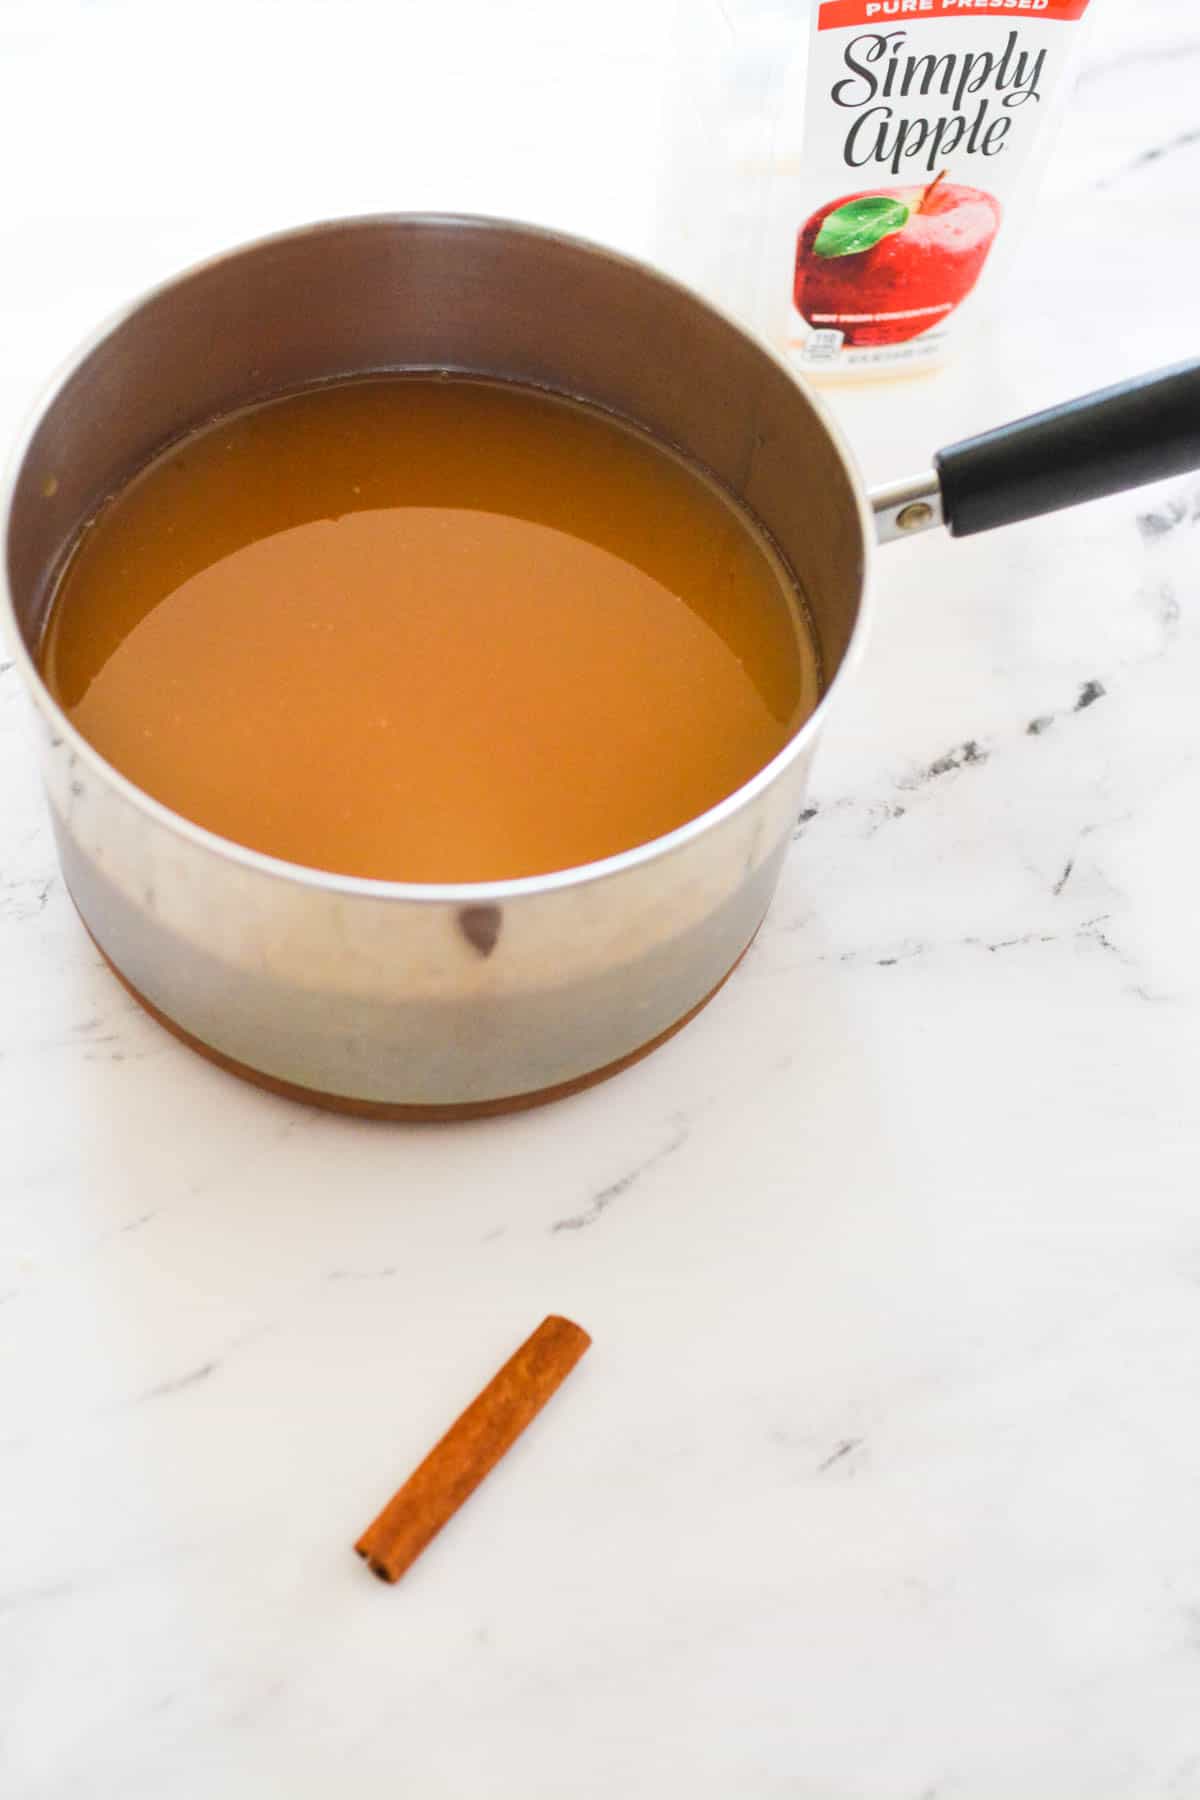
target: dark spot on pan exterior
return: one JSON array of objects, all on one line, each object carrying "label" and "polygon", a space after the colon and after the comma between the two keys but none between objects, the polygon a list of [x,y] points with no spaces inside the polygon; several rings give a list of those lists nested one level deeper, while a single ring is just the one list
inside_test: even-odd
[{"label": "dark spot on pan exterior", "polygon": [[502,910],[496,905],[480,905],[461,908],[457,916],[458,927],[468,944],[482,957],[487,958],[494,951],[500,935],[502,923]]}]

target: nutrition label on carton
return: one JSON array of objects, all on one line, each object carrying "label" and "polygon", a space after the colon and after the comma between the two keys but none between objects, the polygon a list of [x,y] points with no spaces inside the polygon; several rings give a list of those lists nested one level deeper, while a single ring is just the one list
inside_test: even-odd
[{"label": "nutrition label on carton", "polygon": [[800,367],[824,374],[884,373],[936,364],[973,308],[1036,185],[1046,153],[1054,99],[1060,95],[1088,0],[828,0],[814,8],[808,65],[803,170],[792,215],[794,241],[787,348]]}]

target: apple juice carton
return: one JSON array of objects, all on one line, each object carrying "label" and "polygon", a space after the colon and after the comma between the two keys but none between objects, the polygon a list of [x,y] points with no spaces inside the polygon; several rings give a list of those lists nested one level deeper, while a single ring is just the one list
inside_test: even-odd
[{"label": "apple juice carton", "polygon": [[[759,324],[809,377],[838,379],[917,373],[940,364],[980,309],[1031,203],[1049,150],[1089,0],[818,0],[791,67],[781,109],[773,226],[765,234]],[[803,145],[798,158],[786,150],[789,135]]]}]

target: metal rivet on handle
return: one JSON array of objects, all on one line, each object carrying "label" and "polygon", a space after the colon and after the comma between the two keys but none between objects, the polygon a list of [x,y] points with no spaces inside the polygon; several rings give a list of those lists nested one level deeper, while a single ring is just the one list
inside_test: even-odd
[{"label": "metal rivet on handle", "polygon": [[925,528],[933,521],[933,509],[927,502],[915,502],[905,506],[897,515],[896,524],[903,532]]}]

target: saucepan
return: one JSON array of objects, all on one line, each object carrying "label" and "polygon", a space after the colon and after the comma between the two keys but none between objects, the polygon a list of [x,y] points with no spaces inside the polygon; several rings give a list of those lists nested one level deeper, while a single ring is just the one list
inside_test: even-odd
[{"label": "saucepan", "polygon": [[[395,215],[335,221],[261,240],[197,267],[154,291],[93,337],[51,387],[18,449],[4,504],[7,588],[2,607],[37,723],[44,780],[65,882],[87,928],[115,971],[162,1022],[222,1064],[289,1095],[388,1116],[481,1114],[557,1096],[626,1066],[689,1019],[738,963],[767,910],[802,801],[815,748],[864,647],[877,543],[940,525],[962,536],[1171,474],[1200,463],[1200,364],[1162,372],[941,451],[927,473],[868,494],[838,428],[817,397],[769,349],[699,298],[648,267],[568,236],[485,218]],[[608,860],[531,879],[440,887],[348,878],[275,860],[213,835],[153,800],[110,767],[71,726],[43,684],[34,659],[57,574],[81,525],[164,445],[217,415],[290,388],[352,374],[394,369],[464,371],[530,383],[593,402],[644,427],[710,470],[768,530],[794,574],[819,645],[826,685],[821,705],[783,751],[734,794],[670,834]]]}]

